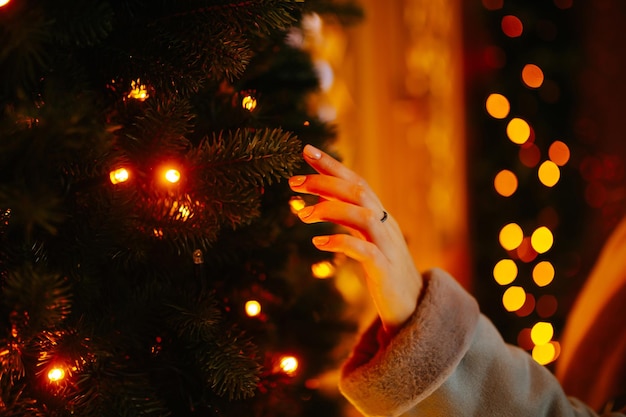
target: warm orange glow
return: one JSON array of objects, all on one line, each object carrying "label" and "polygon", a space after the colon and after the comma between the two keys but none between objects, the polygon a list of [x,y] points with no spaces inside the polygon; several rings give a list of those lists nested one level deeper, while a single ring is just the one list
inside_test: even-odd
[{"label": "warm orange glow", "polygon": [[508,138],[514,143],[519,144],[524,144],[529,139],[530,135],[530,127],[528,123],[524,120],[520,118],[512,118],[508,124],[506,130]]},{"label": "warm orange glow", "polygon": [[550,160],[559,166],[563,166],[569,161],[570,155],[570,150],[568,146],[564,142],[560,141],[556,141],[551,144],[548,152]]},{"label": "warm orange glow", "polygon": [[55,367],[51,369],[50,370],[47,375],[50,382],[58,382],[64,379],[65,377],[65,370],[59,367]]},{"label": "warm orange glow", "polygon": [[181,175],[180,171],[179,171],[175,169],[169,169],[165,171],[164,176],[165,180],[171,183],[176,183],[180,181]]},{"label": "warm orange glow", "polygon": [[130,175],[128,171],[124,168],[120,168],[110,172],[110,180],[112,184],[116,184],[120,183],[125,182],[129,179]]},{"label": "warm orange glow", "polygon": [[545,226],[541,226],[535,230],[532,234],[531,239],[531,243],[534,250],[539,253],[544,253],[548,251],[552,247],[554,239],[551,231]]},{"label": "warm orange glow", "polygon": [[494,266],[493,273],[494,278],[497,283],[501,285],[507,285],[511,283],[516,279],[518,272],[518,268],[515,262],[511,259],[502,259]]},{"label": "warm orange glow", "polygon": [[297,359],[293,356],[283,356],[280,360],[279,365],[280,369],[285,373],[290,376],[295,374],[298,368],[299,364]]},{"label": "warm orange glow", "polygon": [[502,18],[501,25],[504,34],[512,38],[521,36],[523,29],[523,25],[521,21],[518,17],[511,15],[507,15]]},{"label": "warm orange glow", "polygon": [[501,230],[499,236],[499,241],[502,247],[506,250],[514,250],[522,243],[523,239],[523,232],[521,228],[517,223],[511,223],[504,226]]},{"label": "warm orange glow", "polygon": [[510,104],[507,98],[501,94],[495,93],[491,93],[488,97],[485,104],[486,109],[489,115],[497,119],[504,119],[509,114],[510,108]]},{"label": "warm orange glow", "polygon": [[538,88],[542,85],[544,80],[544,76],[543,72],[540,67],[534,64],[528,64],[523,67],[522,73],[522,80],[528,87],[533,88]]},{"label": "warm orange glow", "polygon": [[257,99],[252,96],[248,95],[242,99],[242,107],[248,111],[252,111],[256,108],[257,104]]},{"label": "warm orange glow", "polygon": [[541,261],[535,266],[532,272],[533,280],[539,287],[543,287],[549,285],[553,281],[555,274],[555,270],[553,266],[550,262],[546,261]]},{"label": "warm orange glow", "polygon": [[141,101],[146,100],[149,96],[146,86],[141,83],[140,78],[135,81],[131,81],[131,89],[127,96],[129,98],[135,99]]},{"label": "warm orange glow", "polygon": [[333,276],[335,272],[335,266],[331,262],[327,261],[321,261],[316,263],[311,266],[312,273],[314,277],[321,279],[329,278]]},{"label": "warm orange glow", "polygon": [[518,185],[518,180],[516,175],[512,171],[508,170],[501,170],[496,176],[494,180],[494,186],[497,192],[504,197],[508,197],[514,194],[517,189]]},{"label": "warm orange glow", "polygon": [[512,312],[519,310],[524,304],[526,300],[526,294],[523,288],[518,286],[512,286],[507,289],[503,295],[502,300],[503,306],[507,311]]},{"label": "warm orange glow", "polygon": [[250,317],[254,317],[258,316],[261,312],[261,305],[258,301],[254,300],[250,300],[246,302],[245,307],[246,314]]},{"label": "warm orange glow", "polygon": [[557,164],[549,160],[550,161],[544,161],[540,166],[538,170],[538,178],[542,184],[548,187],[552,187],[557,184],[560,178],[560,170]]},{"label": "warm orange glow", "polygon": [[6,5],[11,1],[9,0],[0,0],[0,7],[2,7]]}]

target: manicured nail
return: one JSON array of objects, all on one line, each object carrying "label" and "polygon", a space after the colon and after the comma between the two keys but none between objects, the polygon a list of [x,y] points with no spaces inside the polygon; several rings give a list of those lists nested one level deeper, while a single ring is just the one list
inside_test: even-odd
[{"label": "manicured nail", "polygon": [[289,184],[294,187],[296,187],[300,186],[306,181],[307,177],[302,175],[296,175],[298,176],[293,176],[290,178],[289,179]]},{"label": "manicured nail", "polygon": [[308,217],[312,214],[314,210],[314,206],[309,206],[302,209],[297,213],[300,218],[303,219]]},{"label": "manicured nail", "polygon": [[330,237],[328,236],[316,236],[312,238],[312,241],[315,246],[323,246],[327,244],[330,240]]},{"label": "manicured nail", "polygon": [[307,144],[304,148],[304,154],[309,158],[317,160],[321,158],[322,154],[320,150],[316,148],[311,145]]}]

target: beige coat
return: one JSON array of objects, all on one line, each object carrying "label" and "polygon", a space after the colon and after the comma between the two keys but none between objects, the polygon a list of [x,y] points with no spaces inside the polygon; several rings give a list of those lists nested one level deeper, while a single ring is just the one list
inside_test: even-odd
[{"label": "beige coat", "polygon": [[[505,343],[491,322],[480,312],[476,302],[451,276],[441,270],[435,269],[425,274],[425,289],[417,309],[402,329],[390,341],[385,338],[380,321],[375,321],[362,336],[349,359],[343,366],[340,383],[341,392],[366,416],[431,416],[452,417],[461,416],[534,417],[597,416],[595,412],[576,399],[568,398],[553,374],[533,360],[525,351]],[[612,416],[625,416],[622,414],[606,414]]]}]

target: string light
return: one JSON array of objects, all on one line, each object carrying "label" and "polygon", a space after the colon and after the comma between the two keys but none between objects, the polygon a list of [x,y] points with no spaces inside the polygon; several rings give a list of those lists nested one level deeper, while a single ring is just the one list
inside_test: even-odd
[{"label": "string light", "polygon": [[312,265],[311,268],[313,276],[320,279],[331,278],[335,273],[335,266],[331,262],[327,261],[321,261]]},{"label": "string light", "polygon": [[510,312],[514,312],[520,309],[525,304],[526,298],[526,292],[522,287],[518,286],[510,286],[504,293],[502,298],[502,302],[505,309]]},{"label": "string light", "polygon": [[112,184],[116,184],[121,183],[128,181],[130,175],[127,169],[123,168],[119,168],[110,172],[110,180]]},{"label": "string light", "polygon": [[511,283],[516,279],[518,272],[518,268],[515,262],[511,259],[502,259],[494,266],[493,273],[494,278],[498,284],[503,285],[507,285]]},{"label": "string light", "polygon": [[289,201],[290,208],[292,213],[296,214],[306,206],[306,202],[304,200],[301,196],[293,196]]},{"label": "string light", "polygon": [[299,366],[297,358],[293,356],[289,355],[285,355],[280,358],[279,365],[280,370],[290,376],[294,376]]},{"label": "string light", "polygon": [[502,228],[499,235],[499,240],[502,247],[506,250],[513,250],[517,248],[522,242],[524,237],[523,232],[521,228],[518,224],[514,223],[509,223]]},{"label": "string light", "polygon": [[528,141],[531,132],[529,124],[524,120],[520,118],[514,118],[509,121],[506,129],[507,135],[512,142],[519,145],[523,144]]},{"label": "string light", "polygon": [[510,104],[508,100],[504,95],[496,93],[491,93],[488,97],[485,103],[486,109],[489,115],[497,119],[503,119],[509,115],[510,109]]},{"label": "string light", "polygon": [[163,173],[163,179],[167,182],[173,184],[174,184],[180,181],[181,177],[181,175],[180,171],[174,168],[166,168],[162,171]]},{"label": "string light", "polygon": [[254,300],[250,300],[245,303],[245,308],[246,314],[250,317],[254,317],[258,316],[261,312],[261,305],[258,301]]},{"label": "string light", "polygon": [[131,89],[127,96],[128,98],[135,99],[139,101],[145,101],[149,96],[146,86],[142,84],[139,78],[135,81],[131,81]]},{"label": "string light", "polygon": [[246,95],[242,100],[242,107],[247,110],[249,111],[253,111],[257,106],[257,99],[250,95]]},{"label": "string light", "polygon": [[62,381],[65,377],[65,371],[63,368],[59,367],[52,367],[54,368],[50,369],[47,375],[49,381],[52,382],[58,382]]},{"label": "string light", "polygon": [[543,72],[540,67],[534,64],[528,64],[523,67],[522,73],[522,79],[525,84],[530,88],[538,88],[542,85],[544,80],[544,76]]}]

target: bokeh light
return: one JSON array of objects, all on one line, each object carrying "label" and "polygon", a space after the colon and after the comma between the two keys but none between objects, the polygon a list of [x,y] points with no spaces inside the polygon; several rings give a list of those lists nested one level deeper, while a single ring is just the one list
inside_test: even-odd
[{"label": "bokeh light", "polygon": [[521,21],[518,17],[511,15],[507,15],[502,18],[501,25],[502,30],[506,36],[513,38],[521,36],[523,32],[523,25]]},{"label": "bokeh light", "polygon": [[520,145],[525,143],[529,138],[531,133],[529,124],[524,120],[520,118],[512,118],[509,122],[506,129],[507,135],[512,142]]},{"label": "bokeh light", "polygon": [[538,254],[532,246],[532,242],[530,237],[526,236],[523,239],[521,244],[517,247],[516,251],[517,255],[521,261],[527,263],[532,262],[536,258]]},{"label": "bokeh light", "polygon": [[323,279],[332,277],[335,273],[335,266],[329,261],[321,261],[312,265],[311,268],[312,273],[315,278]]},{"label": "bokeh light", "polygon": [[523,232],[521,228],[518,224],[514,223],[509,223],[502,228],[499,234],[499,241],[502,247],[506,250],[514,250],[522,243],[523,239]]},{"label": "bokeh light", "polygon": [[542,261],[537,263],[533,269],[532,274],[533,280],[538,287],[543,287],[549,285],[553,280],[555,276],[555,271],[554,267],[551,262],[547,261]]},{"label": "bokeh light", "polygon": [[518,286],[510,286],[504,293],[502,297],[502,302],[505,309],[510,312],[514,312],[520,309],[524,304],[526,300],[526,292],[522,287]]},{"label": "bokeh light", "polygon": [[559,346],[557,342],[551,342],[546,344],[533,347],[532,352],[532,356],[534,360],[538,363],[542,365],[546,365],[554,361],[558,356],[560,349],[558,349]]},{"label": "bokeh light", "polygon": [[245,308],[246,314],[250,317],[254,317],[258,316],[261,312],[261,305],[258,301],[254,300],[250,300],[245,303]]},{"label": "bokeh light", "polygon": [[508,100],[504,95],[496,93],[491,93],[488,97],[485,104],[486,109],[489,115],[497,119],[503,119],[509,115],[510,109],[510,104]]},{"label": "bokeh light", "polygon": [[524,303],[519,309],[515,311],[515,314],[519,317],[526,317],[533,313],[535,309],[535,298],[532,294],[528,293],[526,293],[526,297]]},{"label": "bokeh light", "polygon": [[0,7],[2,7],[6,5],[11,1],[9,0],[0,0]]},{"label": "bokeh light", "polygon": [[494,180],[494,186],[497,192],[504,197],[508,197],[514,194],[517,189],[518,185],[518,180],[516,175],[512,171],[508,170],[501,170],[496,176]]},{"label": "bokeh light", "polygon": [[493,271],[493,276],[496,282],[501,285],[507,285],[513,282],[516,278],[518,274],[518,268],[515,262],[511,259],[502,259],[495,264]]},{"label": "bokeh light", "polygon": [[548,153],[550,160],[559,166],[563,166],[569,161],[570,155],[570,151],[568,146],[564,142],[560,141],[555,141],[550,145]]},{"label": "bokeh light", "polygon": [[534,231],[531,236],[531,243],[534,250],[540,254],[544,253],[551,249],[554,240],[552,232],[546,226],[541,226]]},{"label": "bokeh light", "polygon": [[535,345],[543,345],[549,343],[554,335],[554,329],[551,323],[547,322],[537,322],[531,329],[531,339]]},{"label": "bokeh light", "polygon": [[522,73],[522,80],[528,87],[533,88],[538,88],[542,85],[544,80],[544,76],[543,72],[540,67],[534,64],[528,64],[523,67]]},{"label": "bokeh light", "polygon": [[560,170],[557,164],[550,160],[544,162],[539,166],[538,173],[538,178],[542,184],[548,187],[552,187],[557,184],[560,178]]},{"label": "bokeh light", "polygon": [[293,214],[296,214],[306,206],[306,203],[304,199],[300,196],[293,196],[289,201],[290,209]]}]

